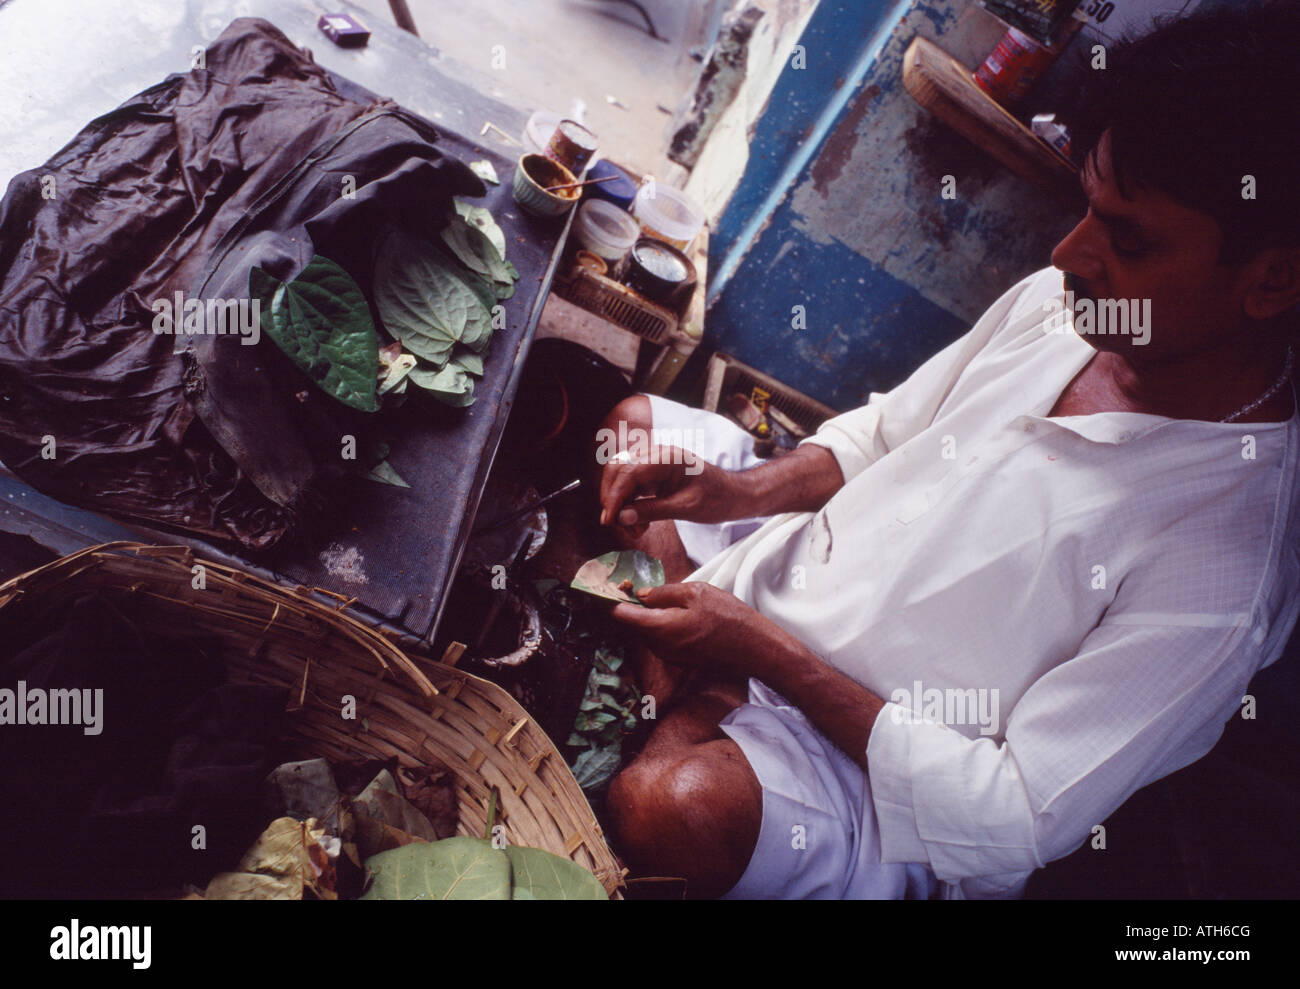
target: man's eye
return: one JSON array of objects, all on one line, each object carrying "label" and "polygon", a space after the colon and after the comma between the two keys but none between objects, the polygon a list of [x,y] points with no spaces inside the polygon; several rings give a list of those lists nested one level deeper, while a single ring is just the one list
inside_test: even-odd
[{"label": "man's eye", "polygon": [[1117,256],[1128,258],[1139,258],[1146,254],[1148,249],[1146,245],[1140,241],[1133,238],[1111,238],[1112,249]]}]

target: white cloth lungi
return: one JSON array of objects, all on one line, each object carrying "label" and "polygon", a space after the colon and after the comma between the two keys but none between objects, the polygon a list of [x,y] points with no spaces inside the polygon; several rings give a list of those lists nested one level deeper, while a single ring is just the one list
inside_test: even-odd
[{"label": "white cloth lungi", "polygon": [[[814,727],[804,714],[756,679],[749,680],[749,700],[725,717],[719,726],[739,746],[762,788],[762,820],[757,844],[744,875],[724,899],[894,899],[931,897],[938,884],[928,865],[882,862],[868,775]],[[656,442],[684,446],[706,461],[728,470],[744,470],[764,462],[753,453],[753,437],[724,417],[649,395]],[[688,555],[697,566],[759,528],[763,518],[711,525],[679,521],[675,525]]]}]

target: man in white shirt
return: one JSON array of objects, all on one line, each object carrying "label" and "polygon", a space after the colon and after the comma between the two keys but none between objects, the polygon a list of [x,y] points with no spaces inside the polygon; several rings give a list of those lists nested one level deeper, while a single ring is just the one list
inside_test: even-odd
[{"label": "man in white shirt", "polygon": [[[638,871],[683,876],[696,896],[1016,896],[1033,870],[1070,852],[1137,789],[1203,756],[1216,742],[1255,672],[1279,656],[1300,611],[1300,560],[1295,537],[1300,428],[1291,381],[1300,286],[1300,228],[1294,159],[1242,101],[1300,89],[1292,54],[1300,44],[1300,18],[1280,5],[1178,21],[1112,56],[1085,146],[1094,148],[1081,175],[1090,210],[1053,253],[1053,265],[1014,286],[964,335],[892,391],[827,423],[793,453],[758,466],[710,423],[696,459],[633,449],[601,471],[602,522],[664,560],[671,583],[613,611],[650,644],[640,668],[643,689],[656,697],[661,720],[641,754],[612,784],[608,802],[621,849]],[[642,429],[701,425],[704,414],[642,396],[621,404],[608,421]],[[757,520],[727,535],[744,537],[706,560],[699,551],[719,522]],[[1295,101],[1288,97],[1281,133],[1295,134]],[[1246,173],[1268,197],[1242,198]],[[1179,154],[1180,140],[1205,150],[1196,161]]]}]

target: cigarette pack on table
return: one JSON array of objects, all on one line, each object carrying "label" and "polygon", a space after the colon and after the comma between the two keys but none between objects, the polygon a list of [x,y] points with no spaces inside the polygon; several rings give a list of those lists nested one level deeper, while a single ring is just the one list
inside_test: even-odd
[{"label": "cigarette pack on table", "polygon": [[367,28],[350,15],[342,13],[322,15],[318,21],[318,28],[336,44],[342,47],[361,47],[367,44],[370,34]]}]

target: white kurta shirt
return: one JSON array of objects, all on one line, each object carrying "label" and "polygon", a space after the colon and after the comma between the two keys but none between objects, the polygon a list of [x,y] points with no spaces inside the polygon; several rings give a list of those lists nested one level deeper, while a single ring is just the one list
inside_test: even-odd
[{"label": "white kurta shirt", "polygon": [[873,726],[866,755],[884,862],[927,862],[952,895],[1015,895],[1033,870],[1074,850],[1137,789],[1206,755],[1240,707],[1250,677],[1280,655],[1300,609],[1300,565],[1294,526],[1300,415],[1284,423],[1221,424],[1131,413],[1045,418],[1065,388],[1096,351],[1074,332],[1048,333],[1044,299],[1063,297],[1060,271],[1048,268],[1012,287],[971,329],[888,394],[872,394],[867,406],[831,419],[809,441],[833,452],[847,482],[820,512],[779,515],[691,575],[732,592],[887,702]]}]

